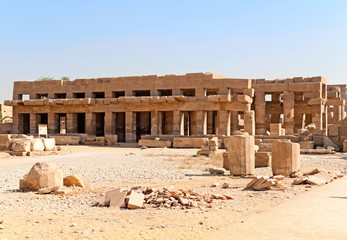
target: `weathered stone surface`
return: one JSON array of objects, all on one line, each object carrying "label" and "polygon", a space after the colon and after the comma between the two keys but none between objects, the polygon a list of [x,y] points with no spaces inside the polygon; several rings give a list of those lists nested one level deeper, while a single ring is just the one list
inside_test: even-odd
[{"label": "weathered stone surface", "polygon": [[335,125],[331,125],[333,126],[329,126],[328,131],[328,136],[333,137],[338,137],[339,135],[339,127]]},{"label": "weathered stone surface", "polygon": [[117,135],[105,135],[105,139],[107,146],[115,146],[117,143]]},{"label": "weathered stone surface", "polygon": [[11,139],[10,135],[6,134],[0,134],[0,150],[9,150],[10,144],[10,139]]},{"label": "weathered stone surface", "polygon": [[271,123],[270,126],[270,135],[273,136],[281,136],[282,134],[281,135],[282,131],[281,133],[282,126],[281,123]]},{"label": "weathered stone surface", "polygon": [[61,135],[55,135],[53,136],[49,136],[55,139],[57,145],[77,145],[79,144],[81,140],[81,136],[77,136]]},{"label": "weathered stone surface", "polygon": [[172,144],[171,141],[159,140],[144,139],[140,139],[138,143],[139,146],[153,147],[158,148],[163,148],[165,147],[170,148]]},{"label": "weathered stone surface", "polygon": [[131,195],[130,193],[129,198],[127,206],[130,209],[138,209],[143,208],[144,198],[144,194],[133,191],[131,191]]},{"label": "weathered stone surface", "polygon": [[255,165],[256,169],[258,167],[266,167],[270,166],[271,162],[271,153],[269,152],[256,152],[255,155]]},{"label": "weathered stone surface", "polygon": [[54,187],[50,187],[42,188],[38,190],[38,194],[48,194],[58,190],[60,187],[58,186],[52,186]]},{"label": "weathered stone surface", "polygon": [[55,140],[54,138],[43,138],[42,141],[44,145],[44,150],[47,151],[54,151],[56,149],[56,145]]},{"label": "weathered stone surface", "polygon": [[327,136],[323,136],[323,147],[327,148],[330,147],[334,148],[335,151],[339,151],[339,147]]},{"label": "weathered stone surface", "polygon": [[125,192],[121,192],[115,193],[111,196],[110,205],[108,206],[115,208],[120,208],[125,206],[125,199],[127,195],[127,194],[126,190]]},{"label": "weathered stone surface", "polygon": [[11,144],[11,151],[20,152],[29,152],[31,147],[31,143],[30,139],[12,139]]},{"label": "weathered stone surface", "polygon": [[289,176],[293,173],[299,171],[300,167],[300,145],[297,143],[293,143],[285,141],[275,141],[272,145],[272,170],[274,175],[280,175]]},{"label": "weathered stone surface", "polygon": [[347,140],[344,140],[343,145],[343,152],[347,152]]},{"label": "weathered stone surface", "polygon": [[35,138],[31,140],[31,146],[30,150],[33,151],[44,151],[45,147],[41,138]]},{"label": "weathered stone surface", "polygon": [[247,135],[237,135],[233,136],[229,136],[228,143],[227,149],[229,154],[228,164],[228,168],[233,175],[245,175],[254,174],[255,168],[255,162],[254,141],[254,137]]},{"label": "weathered stone surface", "polygon": [[211,167],[209,169],[210,174],[219,174],[224,175],[226,172],[227,171],[223,168]]},{"label": "weathered stone surface", "polygon": [[71,175],[64,178],[63,181],[64,186],[68,187],[75,186],[79,187],[84,188],[87,186],[85,180],[85,176],[81,174],[74,174],[76,175]]},{"label": "weathered stone surface", "polygon": [[[63,186],[63,174],[61,169],[55,165],[53,164],[44,163],[38,162],[32,167],[30,171],[20,184],[20,189],[24,189],[37,190],[43,188],[56,186],[60,187]],[[27,188],[21,188],[22,186]]]},{"label": "weathered stone surface", "polygon": [[231,170],[229,168],[229,154],[230,153],[227,152],[223,153],[223,168],[227,170]]},{"label": "weathered stone surface", "polygon": [[200,148],[201,145],[207,145],[209,139],[207,138],[191,138],[179,137],[173,139],[173,147],[176,148]]},{"label": "weathered stone surface", "polygon": [[299,142],[300,146],[300,149],[314,149],[314,143],[316,142],[312,141],[301,141]]}]

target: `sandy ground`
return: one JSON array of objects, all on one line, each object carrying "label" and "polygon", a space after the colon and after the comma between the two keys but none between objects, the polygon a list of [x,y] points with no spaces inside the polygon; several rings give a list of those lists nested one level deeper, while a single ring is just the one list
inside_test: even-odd
[{"label": "sandy ground", "polygon": [[[268,223],[272,218],[276,223],[288,216],[291,221],[287,227],[296,229],[295,218],[303,211],[294,207],[304,201],[309,213],[310,201],[314,197],[324,199],[324,191],[334,191],[334,186],[342,181],[345,190],[347,186],[344,178],[322,187],[310,187],[306,185],[291,186],[292,179],[285,179],[286,190],[244,191],[243,188],[251,179],[226,176],[211,176],[205,170],[212,165],[221,166],[221,159],[197,158],[195,149],[149,149],[143,150],[132,148],[106,148],[81,146],[65,148],[61,155],[55,156],[0,158],[0,220],[4,220],[4,229],[0,230],[0,239],[167,239],[242,239],[271,239],[272,228],[263,226],[259,223]],[[107,190],[118,187],[130,188],[138,185],[158,188],[172,186],[178,189],[192,189],[199,193],[226,193],[233,196],[233,200],[215,200],[211,207],[179,210],[167,209],[120,210],[109,208],[91,207],[92,203]],[[29,171],[32,165],[39,161],[52,162],[62,168],[65,175],[76,173],[86,174],[91,189],[77,190],[70,196],[38,195],[32,192],[20,192],[16,191],[20,177]],[[302,156],[302,169],[307,170],[317,167],[346,172],[347,166],[347,154],[334,154],[336,155]],[[222,183],[229,182],[235,187],[228,189],[210,187],[215,182]],[[261,168],[256,170],[257,174],[271,175],[271,168]],[[330,198],[335,207],[346,203]],[[300,239],[317,239],[318,235],[312,234]],[[337,225],[337,229],[331,230],[341,234],[346,232]],[[305,227],[317,232],[317,225]],[[277,239],[287,239],[277,232]],[[250,230],[259,235],[248,234]],[[322,203],[330,204],[328,200]],[[286,215],[289,211],[294,214]],[[311,211],[318,211],[315,207]]]}]

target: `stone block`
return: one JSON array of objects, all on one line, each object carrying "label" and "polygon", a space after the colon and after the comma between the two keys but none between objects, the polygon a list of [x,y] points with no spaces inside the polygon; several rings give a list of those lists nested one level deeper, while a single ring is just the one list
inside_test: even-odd
[{"label": "stone block", "polygon": [[171,141],[161,140],[142,139],[140,139],[138,143],[138,146],[154,147],[157,148],[163,148],[165,147],[170,148],[172,144]]},{"label": "stone block", "polygon": [[81,136],[77,136],[63,135],[53,135],[55,136],[50,136],[50,137],[55,139],[57,145],[79,145],[79,144],[81,140]]},{"label": "stone block", "polygon": [[323,136],[323,147],[327,148],[327,150],[329,146],[330,147],[334,148],[335,151],[339,151],[339,147],[327,136]]},{"label": "stone block", "polygon": [[207,145],[209,139],[207,138],[193,138],[181,137],[177,137],[173,139],[173,147],[176,148],[200,148],[201,145]]},{"label": "stone block", "polygon": [[289,136],[290,141],[292,142],[299,143],[301,139],[300,136],[296,136],[292,135],[293,136]]},{"label": "stone block", "polygon": [[300,141],[312,141],[313,140],[313,136],[311,135],[300,135]]},{"label": "stone block", "polygon": [[218,138],[216,137],[211,137],[213,138],[209,139],[208,145],[211,146],[218,146]]},{"label": "stone block", "polygon": [[18,152],[30,152],[31,144],[31,143],[30,139],[12,139],[11,142],[11,151]]},{"label": "stone block", "polygon": [[11,135],[5,134],[0,134],[0,150],[9,150],[11,137],[9,136]]},{"label": "stone block", "polygon": [[[58,186],[58,187],[62,187],[63,185],[63,174],[61,169],[55,165],[54,164],[42,163],[38,162],[33,166],[28,174],[20,181],[20,189],[25,190],[23,189],[37,190],[42,188]],[[25,188],[21,188],[22,187],[27,187]]]},{"label": "stone block", "polygon": [[232,174],[237,176],[244,175],[250,175],[254,174],[255,168],[255,163],[254,140],[254,136],[244,135],[237,135],[229,137],[227,149],[229,154],[228,168]]},{"label": "stone block", "polygon": [[139,209],[143,208],[144,198],[144,194],[133,191],[131,191],[131,195],[130,193],[128,202],[127,207],[127,208],[132,209]]},{"label": "stone block", "polygon": [[30,150],[33,151],[44,151],[45,147],[41,138],[35,138],[31,140],[31,145]]},{"label": "stone block", "polygon": [[281,136],[281,132],[282,126],[281,128],[281,123],[271,123],[270,126],[270,135],[273,136]]},{"label": "stone block", "polygon": [[125,192],[121,192],[115,193],[112,194],[109,206],[115,208],[120,208],[125,206],[125,199],[127,195],[127,194],[126,190]]},{"label": "stone block", "polygon": [[281,136],[285,136],[286,134],[286,132],[284,128],[281,128]]},{"label": "stone block", "polygon": [[329,127],[328,130],[328,136],[333,137],[338,137],[339,135],[339,127],[335,125],[333,125]]},{"label": "stone block", "polygon": [[240,103],[245,103],[249,104],[247,103],[252,103],[253,100],[251,99],[253,98],[247,95],[243,95],[239,94],[237,96],[237,101],[242,102]]},{"label": "stone block", "polygon": [[315,144],[314,143],[316,142],[312,141],[301,141],[299,142],[300,146],[300,149],[314,149]]},{"label": "stone block", "polygon": [[270,166],[271,162],[271,153],[269,152],[256,152],[255,155],[255,165],[256,169],[258,167],[266,167]]},{"label": "stone block", "polygon": [[289,176],[293,173],[299,171],[300,167],[300,146],[298,143],[294,143],[285,141],[275,141],[272,145],[272,150],[271,148],[272,156],[272,167],[273,175],[280,175]]},{"label": "stone block", "polygon": [[229,168],[229,156],[228,152],[224,152],[226,153],[223,153],[223,168],[227,170],[231,170]]},{"label": "stone block", "polygon": [[347,140],[344,140],[343,143],[343,152],[347,152]]},{"label": "stone block", "polygon": [[314,134],[313,139],[315,146],[323,146],[323,136],[315,136]]},{"label": "stone block", "polygon": [[105,135],[105,140],[107,144],[107,146],[115,146],[117,142],[117,135]]},{"label": "stone block", "polygon": [[75,186],[79,187],[84,188],[87,186],[85,180],[85,176],[81,174],[74,174],[76,175],[71,175],[64,178],[63,181],[64,186],[68,187]]},{"label": "stone block", "polygon": [[56,145],[55,140],[54,138],[43,138],[42,141],[44,145],[44,150],[47,151],[54,151],[56,149]]}]

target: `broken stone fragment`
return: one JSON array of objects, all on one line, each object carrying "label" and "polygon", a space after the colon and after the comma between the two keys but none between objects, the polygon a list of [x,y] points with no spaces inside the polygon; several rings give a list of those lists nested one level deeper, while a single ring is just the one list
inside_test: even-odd
[{"label": "broken stone fragment", "polygon": [[138,209],[143,208],[144,198],[144,194],[135,192],[136,191],[131,191],[131,195],[130,193],[129,198],[127,205],[128,208],[131,209]]},{"label": "broken stone fragment", "polygon": [[210,174],[218,174],[225,175],[226,171],[224,168],[210,167],[209,170]]},{"label": "broken stone fragment", "polygon": [[86,187],[85,176],[81,174],[74,174],[76,175],[71,175],[64,178],[63,180],[64,186],[69,187],[75,186],[79,187],[84,188]]},{"label": "broken stone fragment", "polygon": [[181,197],[179,197],[178,200],[183,206],[187,206],[189,203],[188,199]]},{"label": "broken stone fragment", "polygon": [[308,178],[306,177],[301,177],[294,179],[294,180],[292,184],[294,185],[298,185],[304,183],[305,183]]},{"label": "broken stone fragment", "polygon": [[60,187],[58,186],[52,186],[54,187],[50,187],[42,188],[38,190],[38,194],[48,194],[58,190]]}]

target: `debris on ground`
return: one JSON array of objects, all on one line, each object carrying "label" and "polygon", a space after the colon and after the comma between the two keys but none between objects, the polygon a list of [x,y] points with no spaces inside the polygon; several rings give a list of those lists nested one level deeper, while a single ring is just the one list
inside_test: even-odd
[{"label": "debris on ground", "polygon": [[323,169],[322,169],[317,168],[309,172],[305,173],[301,176],[297,176],[294,180],[292,184],[295,185],[305,184],[316,185],[322,185],[327,184],[338,178],[343,177],[343,174],[340,172],[328,172]]},{"label": "debris on ground", "polygon": [[214,199],[223,200],[234,199],[230,194],[222,194],[202,195],[192,190],[182,190],[184,189],[174,190],[172,187],[159,189],[151,188],[133,187],[130,191],[119,188],[106,192],[105,196],[100,197],[97,201],[94,202],[92,206],[99,206],[123,208],[133,209],[150,208],[162,208],[185,209],[200,207],[210,207],[209,203],[212,203]]},{"label": "debris on ground", "polygon": [[209,170],[208,170],[210,174],[225,175],[226,175],[227,170],[224,168],[210,167]]},{"label": "debris on ground", "polygon": [[246,185],[245,190],[250,189],[259,191],[260,190],[266,190],[271,188],[269,187],[278,188],[283,188],[283,186],[282,181],[285,177],[281,175],[277,175],[270,178],[271,177],[265,176],[257,176],[255,177]]}]

